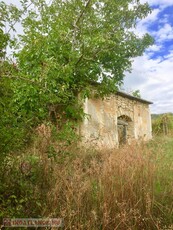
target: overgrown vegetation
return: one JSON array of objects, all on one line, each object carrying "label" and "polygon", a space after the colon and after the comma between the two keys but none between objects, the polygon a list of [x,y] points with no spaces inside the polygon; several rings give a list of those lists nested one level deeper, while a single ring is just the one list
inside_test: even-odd
[{"label": "overgrown vegetation", "polygon": [[[80,121],[85,115],[82,109],[82,105],[83,99],[91,96],[92,92],[91,88],[95,83],[95,89],[96,95],[101,97],[116,91],[118,86],[123,82],[124,72],[130,70],[132,58],[143,54],[144,50],[153,43],[153,39],[146,33],[142,38],[137,36],[132,30],[135,26],[137,21],[147,16],[151,11],[150,7],[146,4],[142,4],[137,0],[112,1],[100,0],[79,0],[70,1],[54,0],[48,2],[44,0],[20,0],[20,9],[13,5],[8,5],[3,2],[0,3],[0,52],[0,62],[1,66],[0,85],[2,89],[0,105],[0,113],[2,122],[0,127],[4,136],[0,135],[0,148],[3,153],[16,149],[22,148],[28,141],[33,130],[40,124],[50,122],[59,128],[69,121],[69,124]],[[22,34],[15,33],[16,24],[22,26],[23,30]],[[8,52],[10,46],[13,59],[9,57]]]},{"label": "overgrown vegetation", "polygon": [[1,214],[1,219],[4,217],[59,217],[64,218],[65,225],[64,229],[123,229],[147,229],[172,229],[173,217],[173,183],[172,179],[173,173],[173,157],[172,153],[173,145],[171,138],[164,138],[153,140],[147,144],[140,144],[134,143],[119,150],[99,152],[90,149],[86,150],[77,148],[74,144],[61,153],[57,145],[52,143],[54,158],[50,154],[51,151],[50,144],[46,136],[41,136],[34,141],[34,145],[22,153],[12,154],[8,156],[1,166],[0,206]]},{"label": "overgrown vegetation", "polygon": [[166,113],[164,114],[152,115],[152,122],[153,134],[157,136],[158,135],[169,135],[173,134],[173,114],[171,113]]},{"label": "overgrown vegetation", "polygon": [[[75,132],[76,126],[85,116],[82,109],[82,100],[91,96],[91,88],[95,84],[96,95],[101,97],[116,91],[118,86],[123,82],[124,71],[130,70],[132,58],[142,54],[147,47],[153,43],[152,38],[147,34],[142,38],[137,37],[133,31],[137,21],[147,16],[151,11],[147,3],[142,5],[139,1],[126,0],[122,1],[90,0],[86,1],[82,0],[66,1],[58,0],[49,2],[42,0],[22,0],[20,10],[13,5],[9,6],[2,2],[0,4],[0,72],[0,162],[0,219],[7,217],[59,217],[64,218],[66,229],[171,229],[173,208],[172,203],[173,192],[172,179],[172,168],[171,154],[172,144],[169,138],[158,142],[152,141],[149,145],[143,144],[139,145],[135,143],[118,150],[103,152],[99,152],[90,149],[86,150],[77,147],[78,137]],[[15,22],[20,22],[23,27],[23,34],[13,38],[11,32],[15,32]],[[8,56],[6,51],[8,46],[12,48],[15,59],[11,60]],[[139,92],[135,92],[138,97]]]}]

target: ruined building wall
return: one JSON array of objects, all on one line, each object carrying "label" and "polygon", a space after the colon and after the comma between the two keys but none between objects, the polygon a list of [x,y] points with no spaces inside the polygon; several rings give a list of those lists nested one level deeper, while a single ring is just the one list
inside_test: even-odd
[{"label": "ruined building wall", "polygon": [[148,140],[152,138],[151,120],[150,110],[149,109],[149,105],[140,103],[140,102],[135,101],[134,104],[134,115],[135,139],[139,139]]},{"label": "ruined building wall", "polygon": [[150,116],[149,105],[141,102],[117,95],[114,95],[110,97],[103,100],[99,99],[86,99],[84,106],[84,112],[88,115],[80,126],[80,131],[79,129],[80,134],[83,138],[84,143],[92,144],[96,147],[103,148],[114,148],[119,146],[120,138],[119,127],[126,127],[118,124],[119,119],[126,124],[128,124],[126,132],[127,142],[131,142],[134,139],[142,139],[147,140],[151,138],[151,120]]}]

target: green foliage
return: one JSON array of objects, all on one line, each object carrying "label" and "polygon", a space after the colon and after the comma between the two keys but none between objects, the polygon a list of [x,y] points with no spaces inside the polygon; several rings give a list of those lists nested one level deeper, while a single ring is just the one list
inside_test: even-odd
[{"label": "green foliage", "polygon": [[[142,54],[145,49],[153,42],[152,38],[147,34],[142,38],[137,37],[131,30],[135,25],[137,20],[141,19],[151,12],[150,7],[146,4],[142,5],[137,1],[133,1],[134,5],[130,10],[129,5],[132,1],[127,0],[122,2],[114,1],[110,1],[109,4],[105,1],[88,0],[87,2],[82,0],[78,1],[54,1],[49,4],[42,0],[36,2],[32,0],[32,7],[27,10],[27,7],[30,1],[23,1],[22,4],[25,11],[25,17],[22,21],[24,32],[19,41],[20,51],[16,53],[17,63],[19,71],[17,74],[21,80],[16,81],[14,85],[15,101],[18,106],[18,113],[28,117],[29,120],[35,118],[42,120],[46,119],[48,114],[47,104],[62,104],[67,112],[74,110],[71,105],[76,101],[77,94],[90,96],[91,92],[88,88],[93,83],[101,82],[100,86],[97,87],[99,95],[109,94],[117,90],[117,85],[122,83],[125,70],[129,70],[131,66],[131,59]],[[74,113],[77,118],[81,108]]]},{"label": "green foliage", "polygon": [[[148,4],[142,4],[137,0],[114,1],[100,0],[82,0],[64,1],[58,0],[49,2],[42,0],[35,1],[27,0],[22,0],[20,9],[13,5],[6,5],[3,1],[0,5],[1,18],[0,19],[1,26],[0,35],[1,40],[0,47],[4,51],[2,65],[4,67],[8,61],[8,68],[2,70],[2,80],[0,79],[4,92],[6,91],[8,95],[4,95],[1,100],[1,112],[2,120],[1,127],[2,131],[6,133],[4,137],[0,136],[2,142],[1,147],[1,151],[8,151],[5,148],[14,150],[26,143],[29,139],[28,134],[32,129],[45,122],[51,122],[55,125],[61,128],[62,133],[69,135],[66,128],[71,132],[71,122],[77,122],[82,120],[84,116],[82,104],[84,98],[92,96],[92,87],[95,86],[97,96],[104,96],[116,91],[118,86],[122,83],[124,75],[124,71],[130,70],[131,66],[132,58],[142,54],[147,47],[153,43],[153,39],[147,34],[140,38],[131,30],[136,26],[137,21],[147,16],[151,11]],[[12,53],[15,57],[15,64],[5,59],[5,50],[8,45],[12,46],[16,51]],[[23,34],[18,36],[13,39],[10,33],[12,29],[15,33],[15,25],[19,21],[23,27]],[[4,27],[7,23],[8,27],[5,33]],[[6,115],[2,112],[5,107]],[[8,145],[10,139],[14,140]]]},{"label": "green foliage", "polygon": [[16,112],[16,107],[18,107],[19,106],[15,103],[14,96],[14,76],[17,72],[16,65],[8,60],[4,60],[0,62],[0,120],[1,118],[0,126],[0,159],[2,162],[5,155],[6,154],[11,151],[17,151],[23,147],[30,142],[31,139],[30,134],[32,130],[31,124],[26,123],[27,118],[25,117],[23,112],[22,116],[22,120],[21,117]]},{"label": "green foliage", "polygon": [[2,160],[3,156],[11,150],[16,151],[23,146],[29,141],[29,133],[30,127],[26,124],[23,122],[21,122],[14,112],[13,97],[14,94],[13,89],[13,82],[11,78],[10,80],[10,77],[15,70],[15,67],[7,61],[4,61],[0,63],[0,71],[1,75],[0,80],[0,120],[1,118],[0,127],[0,159]]},{"label": "green foliage", "polygon": [[18,218],[35,217],[35,216],[39,217],[39,212],[41,212],[43,205],[40,200],[42,195],[41,193],[37,194],[38,187],[42,187],[41,178],[43,174],[43,168],[38,156],[31,154],[27,156],[22,156],[18,154],[14,155],[10,154],[12,155],[6,156],[5,160],[1,163],[0,170],[0,176],[1,180],[0,189],[0,220],[2,224],[2,218],[9,217],[14,218]]},{"label": "green foliage", "polygon": [[12,150],[15,151],[21,147],[28,142],[28,136],[29,130],[24,123],[20,122],[14,111],[14,103],[13,98],[14,94],[13,83],[14,76],[17,72],[17,68],[15,63],[11,62],[6,56],[6,52],[7,46],[13,47],[15,39],[11,37],[10,31],[13,30],[14,32],[14,25],[19,19],[21,15],[21,11],[17,9],[14,5],[6,5],[3,1],[0,4],[0,120],[1,118],[0,127],[0,160],[3,161],[4,154]]},{"label": "green foliage", "polygon": [[80,138],[77,134],[77,123],[66,119],[64,125],[62,120],[58,123],[62,125],[60,126],[58,132],[56,126],[51,124],[50,126],[51,134],[49,138],[49,142],[47,147],[47,151],[48,158],[54,158],[54,160],[60,162],[61,160],[62,164],[64,160],[67,155],[71,154],[68,150],[69,146],[70,146],[77,143],[77,142]]},{"label": "green foliage", "polygon": [[155,115],[152,119],[152,126],[153,134],[158,135],[163,134],[167,135],[169,134],[173,134],[173,115],[170,113],[166,114],[163,114],[156,116]]},{"label": "green foliage", "polygon": [[132,92],[132,94],[134,97],[141,98],[140,90],[136,90]]},{"label": "green foliage", "polygon": [[6,48],[8,44],[11,48],[14,44],[15,40],[14,36],[13,39],[10,33],[11,30],[15,31],[15,30],[14,26],[16,22],[18,22],[22,14],[22,11],[18,9],[15,5],[12,4],[8,5],[1,1],[0,4],[0,59],[3,58],[5,58],[6,52]]}]

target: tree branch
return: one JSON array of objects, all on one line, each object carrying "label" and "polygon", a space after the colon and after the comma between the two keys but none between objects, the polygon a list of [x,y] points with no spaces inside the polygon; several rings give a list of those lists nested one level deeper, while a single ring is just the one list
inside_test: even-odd
[{"label": "tree branch", "polygon": [[[7,32],[7,34],[13,29],[15,25],[18,21],[19,20],[14,20],[16,21],[12,24]],[[26,10],[34,3],[31,2],[22,13],[22,14],[26,12]]]},{"label": "tree branch", "polygon": [[83,57],[83,53],[79,58],[78,60],[75,64],[76,67],[82,59]]},{"label": "tree branch", "polygon": [[73,47],[72,45],[74,51],[74,47],[76,43],[76,33],[78,29],[79,31],[79,27],[77,25],[83,16],[85,12],[89,6],[89,5],[92,0],[88,0],[84,8],[79,15],[76,20],[73,24],[74,29],[73,33],[74,31],[73,40]]},{"label": "tree branch", "polygon": [[5,76],[1,76],[0,78],[4,78],[13,79],[11,78],[18,80],[25,80],[25,81],[39,85],[36,81],[30,79],[24,78],[26,77],[17,76],[13,76],[3,75]]},{"label": "tree branch", "polygon": [[80,20],[83,16],[90,3],[92,0],[88,0],[85,6],[85,7],[80,14],[75,23],[75,26],[78,24]]}]

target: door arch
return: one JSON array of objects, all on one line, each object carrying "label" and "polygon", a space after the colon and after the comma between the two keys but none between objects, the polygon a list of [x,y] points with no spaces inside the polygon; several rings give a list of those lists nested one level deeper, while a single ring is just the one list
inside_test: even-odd
[{"label": "door arch", "polygon": [[119,145],[122,145],[128,143],[130,139],[132,139],[134,135],[134,126],[133,122],[131,118],[125,115],[122,115],[118,117],[117,120],[118,138]]}]

